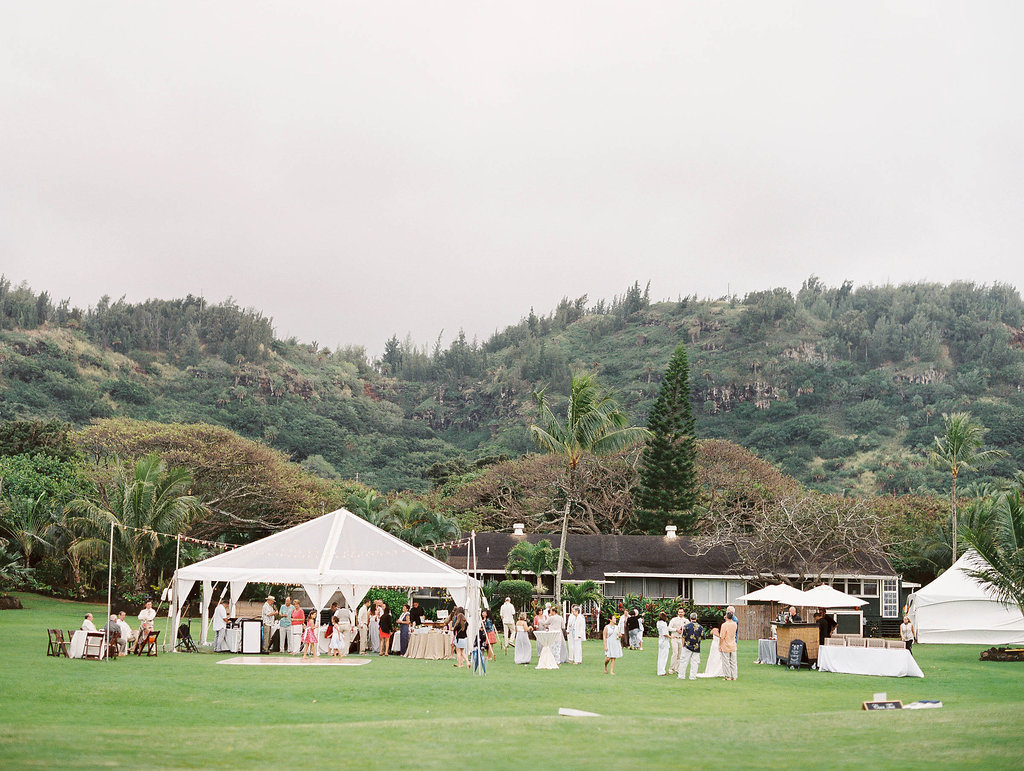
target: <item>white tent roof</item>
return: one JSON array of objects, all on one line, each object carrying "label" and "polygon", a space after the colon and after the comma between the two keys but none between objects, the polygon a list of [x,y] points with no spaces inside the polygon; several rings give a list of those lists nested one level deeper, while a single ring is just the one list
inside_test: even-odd
[{"label": "white tent roof", "polygon": [[1024,641],[1024,618],[1019,608],[999,602],[993,588],[972,578],[967,571],[982,569],[988,564],[975,552],[969,550],[950,568],[932,582],[911,596],[910,615],[921,643],[959,643],[996,645]]},{"label": "white tent roof", "polygon": [[424,586],[448,588],[467,587],[472,578],[344,509],[333,512],[230,551],[193,564],[178,571],[178,580],[254,581],[295,585],[338,585],[345,584],[419,587]]},{"label": "white tent roof", "polygon": [[349,606],[355,607],[372,586],[435,587],[448,589],[456,603],[471,610],[471,632],[478,615],[480,582],[414,547],[346,510],[341,509],[259,540],[177,570],[175,584],[175,633],[182,604],[196,581],[203,581],[203,642],[206,637],[206,613],[212,598],[212,582],[225,582],[230,588],[232,608],[248,582],[301,585],[318,611],[322,609],[335,593],[341,591]]},{"label": "white tent roof", "polygon": [[859,607],[865,605],[867,601],[837,590],[830,586],[823,584],[806,591],[805,595],[813,601],[808,604],[828,609],[833,608]]},{"label": "white tent roof", "polygon": [[800,606],[809,606],[817,604],[808,598],[806,593],[787,584],[781,583],[750,592],[735,599],[741,601],[754,601],[777,602],[789,605]]}]

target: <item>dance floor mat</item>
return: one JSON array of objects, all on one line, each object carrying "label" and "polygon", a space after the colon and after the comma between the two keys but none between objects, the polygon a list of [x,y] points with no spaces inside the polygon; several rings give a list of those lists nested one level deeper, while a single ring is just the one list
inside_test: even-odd
[{"label": "dance floor mat", "polygon": [[217,662],[221,664],[263,666],[359,666],[371,663],[368,658],[358,659],[322,657],[305,659],[280,656],[275,657],[257,656],[237,656]]}]

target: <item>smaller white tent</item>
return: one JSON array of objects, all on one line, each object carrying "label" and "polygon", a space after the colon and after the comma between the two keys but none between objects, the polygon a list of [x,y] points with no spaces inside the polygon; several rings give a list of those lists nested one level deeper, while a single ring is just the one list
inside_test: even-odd
[{"label": "smaller white tent", "polygon": [[808,598],[807,593],[787,584],[780,583],[759,589],[736,598],[736,600],[748,602],[753,601],[776,602],[788,605],[801,606],[808,606],[816,604]]},{"label": "smaller white tent", "polygon": [[1024,641],[1024,618],[1019,608],[999,602],[991,586],[980,582],[970,576],[968,571],[982,569],[987,563],[975,552],[969,551],[939,577],[911,596],[909,614],[921,643],[973,644],[998,645]]},{"label": "smaller white tent", "polygon": [[865,605],[867,601],[837,590],[828,585],[823,584],[806,591],[805,595],[811,600],[808,604],[828,609],[837,608],[858,608]]},{"label": "smaller white tent", "polygon": [[353,609],[372,586],[431,587],[447,589],[457,605],[465,606],[472,636],[479,624],[480,582],[440,561],[344,509],[335,511],[227,552],[179,569],[175,575],[173,641],[180,621],[181,606],[197,580],[203,583],[203,643],[207,638],[207,610],[212,600],[212,582],[225,582],[229,586],[232,610],[247,582],[257,582],[302,586],[319,613],[338,590]]}]

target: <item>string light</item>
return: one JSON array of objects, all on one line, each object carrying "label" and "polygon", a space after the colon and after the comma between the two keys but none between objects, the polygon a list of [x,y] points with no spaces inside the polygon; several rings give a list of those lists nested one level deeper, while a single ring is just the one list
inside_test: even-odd
[{"label": "string light", "polygon": [[148,528],[140,528],[128,525],[115,524],[115,526],[123,530],[128,530],[161,536],[172,539],[179,539],[186,542],[228,550],[238,548],[239,544],[231,544],[223,542],[206,540],[180,534],[173,534],[165,533]]}]

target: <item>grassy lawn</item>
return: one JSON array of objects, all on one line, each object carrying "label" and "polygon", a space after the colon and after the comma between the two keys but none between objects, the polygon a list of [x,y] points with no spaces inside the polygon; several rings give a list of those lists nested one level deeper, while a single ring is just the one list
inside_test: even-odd
[{"label": "grassy lawn", "polygon": [[[181,654],[100,662],[46,658],[46,627],[77,628],[86,609],[102,618],[103,608],[20,594],[26,610],[0,612],[0,766],[49,765],[268,766],[281,760],[290,744],[292,764],[377,767],[534,765],[539,752],[568,769],[602,763],[678,766],[691,751],[700,765],[723,761],[730,767],[892,767],[957,766],[1020,767],[1024,762],[1024,665],[979,662],[975,646],[925,646],[914,649],[926,679],[859,677],[754,665],[756,642],[740,642],[739,681],[685,681],[655,676],[656,643],[621,660],[615,677],[603,676],[599,643],[585,644],[583,665],[553,672],[515,666],[502,654],[485,677],[474,677],[445,663],[375,658],[364,667],[242,667],[217,665],[222,656]],[[860,704],[878,690],[901,700],[940,699],[944,709],[879,713],[860,712]],[[563,706],[601,713],[601,718],[561,718],[556,713]]]}]

